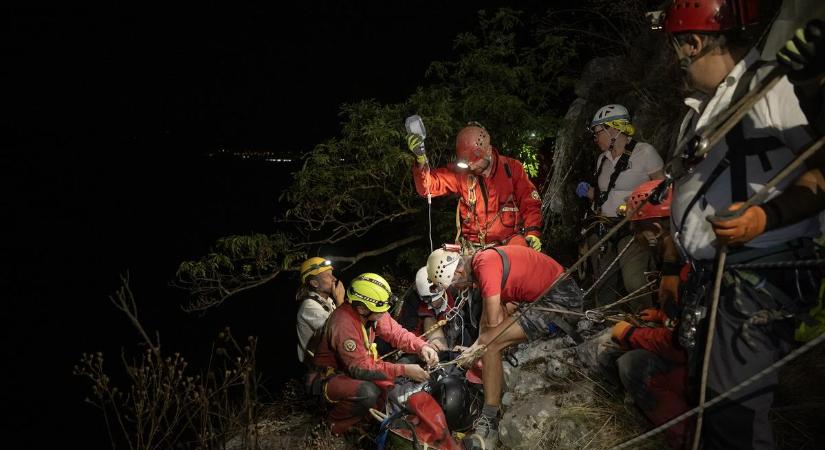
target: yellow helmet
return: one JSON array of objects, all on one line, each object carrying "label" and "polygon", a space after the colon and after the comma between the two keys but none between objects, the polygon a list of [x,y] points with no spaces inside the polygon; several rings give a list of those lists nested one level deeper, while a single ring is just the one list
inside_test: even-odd
[{"label": "yellow helmet", "polygon": [[308,259],[302,263],[300,270],[301,284],[305,283],[307,277],[311,275],[317,275],[326,271],[329,271],[333,269],[332,262],[324,258],[318,257],[314,257]]},{"label": "yellow helmet", "polygon": [[364,273],[355,278],[351,283],[347,291],[347,298],[350,303],[360,302],[368,309],[372,312],[378,313],[388,311],[394,302],[396,297],[392,294],[391,289],[387,281],[381,276],[374,273]]}]

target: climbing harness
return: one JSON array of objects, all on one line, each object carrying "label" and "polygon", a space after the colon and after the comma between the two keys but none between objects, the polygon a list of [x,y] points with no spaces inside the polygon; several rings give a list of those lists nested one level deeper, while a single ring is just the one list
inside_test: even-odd
[{"label": "climbing harness", "polygon": [[[630,168],[630,162],[629,160],[638,141],[629,138],[624,150],[615,164],[614,169],[610,176],[607,188],[604,192],[601,192],[598,186],[598,181],[594,187],[594,199],[592,205],[593,211],[598,213],[603,205],[606,201],[610,192],[614,189],[619,176],[626,170]],[[594,175],[597,180],[601,174],[605,161],[609,158],[605,153],[612,152],[615,138],[612,138],[610,146],[607,152],[600,154],[601,159]]]},{"label": "climbing harness", "polygon": [[[618,232],[619,228],[626,224],[632,216],[652,199],[660,197],[674,181],[688,172],[689,166],[702,159],[729,130],[738,123],[757,101],[761,100],[776,84],[785,73],[785,69],[776,67],[750,91],[722,113],[700,133],[696,132],[682,139],[676,146],[677,155],[666,164],[665,178],[653,192],[630,211],[603,236],[600,241],[563,272],[543,293],[540,297],[552,290],[559,282],[566,279],[592,254]],[[797,157],[766,184],[757,196],[771,189],[817,151],[823,144],[825,138],[820,138]],[[460,356],[454,360],[438,365],[451,365],[480,357],[487,347],[483,344],[470,355]],[[512,317],[511,321],[489,341],[493,342],[515,323],[519,317],[536,304],[531,302],[526,308],[518,310]],[[741,215],[755,196],[746,201],[746,206],[737,210]]]},{"label": "climbing harness", "polygon": [[[716,324],[716,315],[720,293],[722,278],[725,268],[724,264],[727,256],[727,246],[722,245],[717,252],[717,265],[713,288],[713,295],[709,313],[710,313],[706,338],[706,345],[703,360],[698,411],[693,446],[694,450],[698,448],[700,438],[705,402],[709,361]],[[742,206],[735,211],[726,211],[715,216],[719,219],[728,219],[738,217],[749,207],[763,200],[774,187],[791,173],[825,144],[825,135],[809,145],[807,149],[793,159],[789,164],[773,177],[755,194],[746,200]]]}]

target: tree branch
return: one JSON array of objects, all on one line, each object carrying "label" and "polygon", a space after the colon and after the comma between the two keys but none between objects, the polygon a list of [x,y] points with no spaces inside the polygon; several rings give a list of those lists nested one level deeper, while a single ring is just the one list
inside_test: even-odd
[{"label": "tree branch", "polygon": [[352,257],[342,256],[327,256],[327,259],[334,261],[349,262],[349,264],[340,270],[345,270],[353,265],[363,258],[380,255],[413,242],[421,238],[420,234],[399,240],[393,242],[383,247],[377,249],[359,253]]},{"label": "tree branch", "polygon": [[[181,307],[184,312],[191,313],[197,311],[202,311],[219,305],[229,298],[244,291],[258,287],[267,283],[277,277],[281,273],[280,269],[263,278],[253,283],[251,283],[233,290],[227,290],[221,286],[220,289],[225,293],[217,300],[211,301],[211,300],[194,303],[191,303],[187,306],[183,306]],[[212,289],[204,289],[208,291]]]}]

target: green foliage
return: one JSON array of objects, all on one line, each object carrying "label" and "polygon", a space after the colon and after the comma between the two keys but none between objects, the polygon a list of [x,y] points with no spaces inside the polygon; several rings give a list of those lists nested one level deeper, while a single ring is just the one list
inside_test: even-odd
[{"label": "green foliage", "polygon": [[199,260],[182,262],[177,269],[175,284],[179,287],[189,290],[195,298],[186,308],[191,311],[204,309],[216,305],[235,293],[258,286],[272,279],[282,270],[292,267],[297,262],[306,256],[292,244],[292,237],[282,232],[270,235],[258,234],[237,236],[233,235],[218,239],[213,250]]},{"label": "green foliage", "polygon": [[[355,236],[360,237],[387,220],[407,224],[424,220],[422,199],[414,192],[410,172],[413,159],[404,146],[403,119],[412,112],[422,115],[428,132],[426,148],[432,165],[439,166],[452,159],[454,135],[469,120],[479,120],[491,132],[493,143],[505,153],[527,158],[528,166],[534,176],[538,173],[537,142],[554,133],[558,111],[551,109],[549,99],[568,85],[550,80],[574,53],[570,48],[563,48],[564,39],[544,40],[536,46],[520,46],[516,39],[526,37],[527,31],[519,13],[509,9],[503,9],[491,14],[479,12],[479,32],[459,35],[455,40],[456,60],[432,63],[428,71],[430,84],[417,90],[407,101],[393,105],[383,105],[373,100],[344,105],[340,111],[344,121],[340,137],[316,146],[306,157],[302,170],[295,174],[296,183],[282,197],[294,205],[287,214],[288,219],[302,223],[304,235],[311,241],[323,240],[330,243]],[[318,183],[333,177],[334,182]],[[547,64],[551,58],[556,64]]]},{"label": "green foliage", "polygon": [[[245,241],[238,235],[218,241],[214,253],[195,262],[182,263],[178,276],[181,284],[200,297],[204,306],[209,298],[218,302],[257,282],[272,278],[267,273],[298,264],[297,255],[318,255],[330,247],[355,249],[353,253],[380,248],[413,234],[428,234],[428,203],[415,192],[410,169],[415,160],[405,145],[404,117],[419,113],[427,128],[426,150],[432,167],[442,166],[453,159],[455,133],[470,120],[480,121],[490,132],[494,146],[504,153],[523,159],[531,177],[539,173],[538,145],[555,135],[565,105],[557,101],[561,92],[570,87],[569,64],[576,56],[575,47],[562,35],[539,35],[530,31],[537,26],[534,18],[506,8],[491,12],[479,11],[477,31],[459,34],[454,41],[455,58],[431,63],[426,75],[428,82],[399,104],[384,104],[372,99],[341,105],[341,135],[319,144],[307,152],[290,188],[281,194],[281,199],[290,205],[284,217],[276,218],[279,227],[295,238],[290,240],[264,239],[259,234]],[[433,239],[436,246],[454,239],[455,200],[433,201]],[[416,246],[396,250],[390,269],[408,278],[423,264],[429,249],[429,239],[417,240]]]}]

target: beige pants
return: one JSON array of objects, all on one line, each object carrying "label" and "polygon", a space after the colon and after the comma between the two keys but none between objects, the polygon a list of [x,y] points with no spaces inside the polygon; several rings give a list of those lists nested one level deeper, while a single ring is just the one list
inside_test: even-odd
[{"label": "beige pants", "polygon": [[[614,302],[627,293],[633,292],[648,282],[645,272],[653,270],[653,263],[650,250],[635,240],[618,262],[613,266],[597,288],[585,300],[586,307],[601,306]],[[621,250],[634,238],[631,234],[620,239],[617,245],[607,242],[604,251],[597,251],[589,257],[593,269],[593,281],[599,279]],[[651,295],[646,295],[634,299],[619,306],[625,310],[637,312],[653,305]],[[595,233],[589,236],[587,240],[589,246],[591,247],[597,244],[600,239]]]}]

